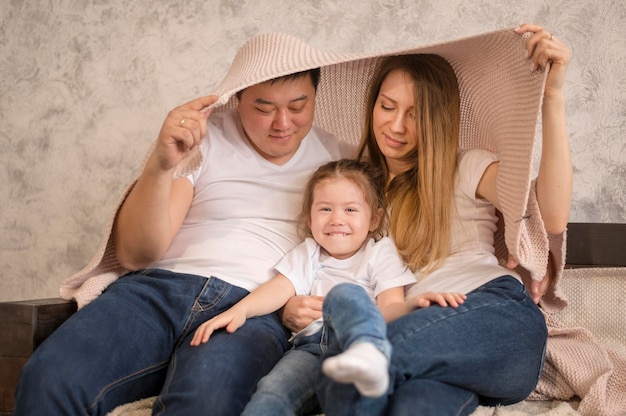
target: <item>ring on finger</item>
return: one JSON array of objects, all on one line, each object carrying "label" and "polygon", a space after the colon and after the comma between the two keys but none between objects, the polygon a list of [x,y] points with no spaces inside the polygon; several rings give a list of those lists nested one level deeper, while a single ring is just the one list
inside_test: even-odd
[{"label": "ring on finger", "polygon": [[182,118],[179,123],[179,126],[182,127],[183,127],[186,120],[184,119],[186,118]]}]

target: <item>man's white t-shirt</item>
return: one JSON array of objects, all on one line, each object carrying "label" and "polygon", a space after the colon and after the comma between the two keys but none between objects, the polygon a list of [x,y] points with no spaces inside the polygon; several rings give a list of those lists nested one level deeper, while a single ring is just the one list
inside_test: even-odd
[{"label": "man's white t-shirt", "polygon": [[236,109],[212,115],[209,119],[207,136],[201,143],[203,158],[202,166],[188,177],[194,186],[194,196],[189,212],[174,240],[162,259],[151,266],[177,272],[219,278],[229,283],[251,291],[273,277],[273,267],[285,254],[302,241],[297,235],[297,218],[301,209],[302,192],[306,182],[314,170],[322,164],[342,157],[350,157],[352,149],[341,143],[332,135],[318,128],[313,128],[305,138],[294,156],[282,166],[275,165],[259,155],[250,144],[245,136]]}]

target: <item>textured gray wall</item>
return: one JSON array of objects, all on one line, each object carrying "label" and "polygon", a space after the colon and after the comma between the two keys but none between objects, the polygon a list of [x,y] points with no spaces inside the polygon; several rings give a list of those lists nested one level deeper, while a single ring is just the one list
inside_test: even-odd
[{"label": "textured gray wall", "polygon": [[123,0],[3,0],[0,9],[0,178],[2,194],[0,209],[0,301],[57,296],[58,282],[87,264],[101,240],[101,232],[123,188],[136,173],[168,110],[197,96],[207,94],[221,80],[237,48],[248,38],[261,32],[280,31],[296,35],[318,47],[347,52],[368,52],[427,44],[514,26],[526,21],[543,24],[572,46],[574,57],[569,71],[566,98],[575,172],[575,188],[571,220],[581,222],[626,222],[626,147],[626,6],[624,0],[528,0],[523,2],[506,0],[302,0],[298,1],[262,0]]}]

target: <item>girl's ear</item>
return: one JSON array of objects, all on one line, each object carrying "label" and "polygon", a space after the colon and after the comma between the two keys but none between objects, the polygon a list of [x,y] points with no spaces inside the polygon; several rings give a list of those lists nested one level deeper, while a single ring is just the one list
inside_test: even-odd
[{"label": "girl's ear", "polygon": [[373,232],[377,230],[380,225],[380,223],[382,219],[383,214],[383,210],[382,208],[378,208],[374,213],[373,211],[370,227],[370,232]]}]

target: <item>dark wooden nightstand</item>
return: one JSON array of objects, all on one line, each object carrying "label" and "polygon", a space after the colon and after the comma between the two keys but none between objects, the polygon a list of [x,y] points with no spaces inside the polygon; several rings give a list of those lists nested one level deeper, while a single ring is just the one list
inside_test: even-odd
[{"label": "dark wooden nightstand", "polygon": [[36,348],[77,309],[76,303],[56,298],[43,299],[8,302],[0,302],[0,375],[0,416],[10,415],[13,409],[15,389],[21,369]]}]

